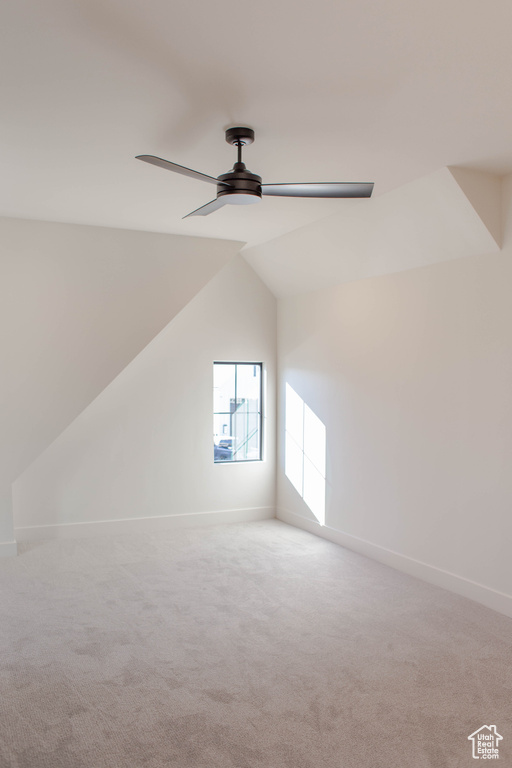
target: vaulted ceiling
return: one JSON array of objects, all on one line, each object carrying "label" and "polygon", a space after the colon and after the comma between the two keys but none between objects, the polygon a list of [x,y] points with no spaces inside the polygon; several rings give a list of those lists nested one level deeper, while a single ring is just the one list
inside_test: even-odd
[{"label": "vaulted ceiling", "polygon": [[245,163],[265,181],[375,181],[375,198],[449,165],[502,174],[512,171],[512,101],[508,94],[512,70],[512,6],[508,0],[432,0],[428,3],[412,3],[408,0],[315,0],[259,0],[253,3],[224,0],[145,0],[20,0],[3,5],[0,37],[2,119],[0,133],[0,215],[238,240],[255,246],[328,216],[344,214],[346,201],[265,198],[258,206],[229,206],[208,217],[182,220],[182,216],[213,198],[215,188],[133,160],[138,153],[155,154],[215,176],[231,168],[235,151],[224,142],[224,128],[240,123],[256,130],[256,142],[245,150]]}]

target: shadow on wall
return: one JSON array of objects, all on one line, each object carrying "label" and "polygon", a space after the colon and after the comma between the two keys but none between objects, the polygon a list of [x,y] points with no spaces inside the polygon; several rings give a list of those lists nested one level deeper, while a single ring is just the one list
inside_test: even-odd
[{"label": "shadow on wall", "polygon": [[326,427],[290,385],[286,382],[285,431],[285,473],[288,478],[321,525],[325,524],[326,449]]}]

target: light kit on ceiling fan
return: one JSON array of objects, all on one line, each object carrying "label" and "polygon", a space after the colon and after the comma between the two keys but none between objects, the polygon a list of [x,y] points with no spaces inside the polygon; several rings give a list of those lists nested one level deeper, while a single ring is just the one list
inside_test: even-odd
[{"label": "light kit on ceiling fan", "polygon": [[337,182],[329,183],[289,183],[263,184],[260,176],[247,170],[242,160],[242,148],[254,142],[254,130],[247,127],[234,127],[226,130],[225,137],[228,143],[237,147],[237,159],[232,169],[216,178],[151,155],[140,155],[135,158],[186,176],[217,185],[217,198],[188,214],[184,218],[191,216],[206,216],[227,204],[235,205],[257,203],[263,196],[270,196],[314,198],[370,198],[373,190],[374,183]]}]

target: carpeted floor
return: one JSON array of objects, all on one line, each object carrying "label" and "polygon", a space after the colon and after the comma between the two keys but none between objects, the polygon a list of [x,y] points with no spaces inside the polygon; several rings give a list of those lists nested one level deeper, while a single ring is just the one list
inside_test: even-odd
[{"label": "carpeted floor", "polygon": [[113,538],[34,542],[24,546],[18,558],[0,561],[0,765],[4,768],[189,768],[448,768],[475,765],[468,736],[483,725],[495,724],[501,736],[499,765],[512,765],[512,621],[481,606],[401,574],[312,535],[274,520],[265,522]]}]

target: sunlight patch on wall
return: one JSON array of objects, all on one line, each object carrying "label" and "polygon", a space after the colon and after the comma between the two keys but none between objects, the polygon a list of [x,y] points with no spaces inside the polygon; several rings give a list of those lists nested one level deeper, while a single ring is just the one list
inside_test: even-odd
[{"label": "sunlight patch on wall", "polygon": [[325,486],[326,464],[326,427],[290,385],[286,383],[285,434],[285,474],[313,513],[320,524],[325,525]]}]

